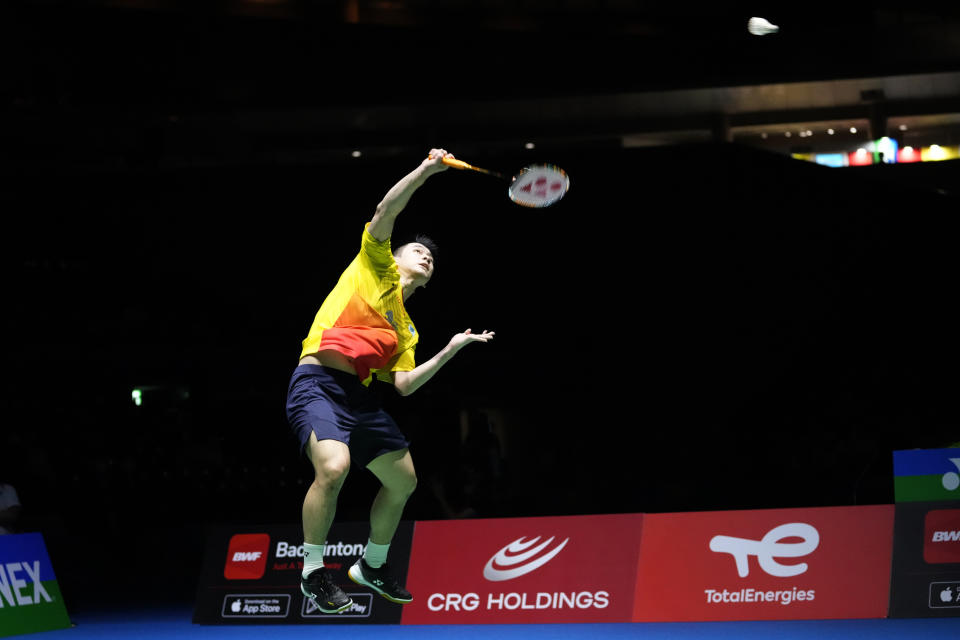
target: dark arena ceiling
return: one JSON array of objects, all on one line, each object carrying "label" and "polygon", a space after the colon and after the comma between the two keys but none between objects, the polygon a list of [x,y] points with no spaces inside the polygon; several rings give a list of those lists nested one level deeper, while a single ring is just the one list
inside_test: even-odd
[{"label": "dark arena ceiling", "polygon": [[[352,148],[385,155],[432,138],[456,142],[461,151],[526,142],[587,145],[640,138],[640,143],[679,140],[697,131],[730,139],[734,132],[793,122],[843,122],[874,117],[879,103],[885,116],[930,127],[953,126],[960,109],[960,4],[939,2],[821,3],[675,3],[628,0],[224,0],[213,2],[162,0],[92,0],[69,2],[17,0],[4,3],[0,28],[4,48],[3,133],[22,160],[85,164],[110,163],[126,153],[159,154],[167,164],[256,162],[264,154],[294,162],[346,159]],[[756,14],[780,26],[778,34],[757,37],[747,32],[746,21]]]}]

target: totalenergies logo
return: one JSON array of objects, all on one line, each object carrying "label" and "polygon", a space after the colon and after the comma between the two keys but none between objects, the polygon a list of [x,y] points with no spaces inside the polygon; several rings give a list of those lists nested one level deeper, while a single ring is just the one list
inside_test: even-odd
[{"label": "totalenergies logo", "polygon": [[[770,530],[761,540],[753,540],[720,535],[715,536],[710,540],[709,547],[711,551],[731,554],[734,558],[739,577],[743,578],[749,575],[749,556],[756,556],[761,569],[769,575],[777,577],[792,577],[806,572],[808,565],[802,562],[788,565],[777,562],[775,558],[796,558],[809,555],[818,547],[820,539],[818,530],[807,523],[787,523]],[[800,539],[800,542],[783,542],[784,539]]]},{"label": "totalenergies logo", "polygon": [[511,580],[536,570],[552,560],[567,544],[569,538],[548,550],[555,538],[551,537],[539,545],[539,536],[528,541],[525,537],[521,537],[502,548],[488,561],[483,570],[483,575],[487,580],[495,582]]}]

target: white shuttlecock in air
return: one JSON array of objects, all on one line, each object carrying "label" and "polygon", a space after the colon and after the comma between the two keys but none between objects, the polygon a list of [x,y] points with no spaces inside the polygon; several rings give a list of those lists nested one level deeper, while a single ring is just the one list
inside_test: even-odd
[{"label": "white shuttlecock in air", "polygon": [[771,23],[767,20],[761,17],[752,17],[748,22],[748,30],[751,34],[759,36],[775,33],[779,31],[779,27]]}]

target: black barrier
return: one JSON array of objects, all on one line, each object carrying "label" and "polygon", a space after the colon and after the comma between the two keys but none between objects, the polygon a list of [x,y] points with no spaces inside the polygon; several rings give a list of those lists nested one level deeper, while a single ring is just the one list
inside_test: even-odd
[{"label": "black barrier", "polygon": [[897,618],[932,617],[960,617],[960,502],[955,500],[935,502],[902,502],[895,506],[894,542],[889,617]]},{"label": "black barrier", "polygon": [[[349,580],[347,570],[362,554],[369,535],[369,523],[334,523],[329,534],[324,561],[344,590],[354,601],[353,607],[339,614],[323,614],[300,591],[300,577],[303,563],[302,530],[299,525],[229,526],[211,527],[208,532],[193,621],[200,624],[314,624],[361,623],[400,624],[402,605],[392,603]],[[389,561],[401,582],[405,582],[413,536],[413,522],[401,522],[390,548]]]}]

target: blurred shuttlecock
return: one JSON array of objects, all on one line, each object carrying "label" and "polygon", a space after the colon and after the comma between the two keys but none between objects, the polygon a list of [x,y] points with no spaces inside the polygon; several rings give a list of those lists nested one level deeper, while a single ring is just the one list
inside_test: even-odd
[{"label": "blurred shuttlecock", "polygon": [[753,17],[749,19],[747,27],[749,32],[754,35],[760,36],[775,33],[779,31],[779,27],[771,23],[767,20],[761,17]]}]

